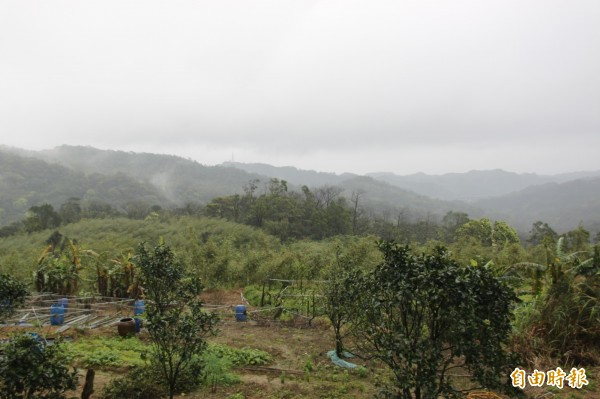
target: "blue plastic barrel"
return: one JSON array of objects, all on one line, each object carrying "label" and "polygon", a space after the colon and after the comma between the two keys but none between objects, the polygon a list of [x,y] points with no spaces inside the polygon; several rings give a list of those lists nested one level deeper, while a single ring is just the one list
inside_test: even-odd
[{"label": "blue plastic barrel", "polygon": [[144,300],[136,300],[134,303],[134,315],[140,315],[144,313],[145,309],[145,305]]},{"label": "blue plastic barrel", "polygon": [[236,308],[236,321],[241,322],[246,321],[247,316],[246,313],[246,309],[245,305],[237,305]]},{"label": "blue plastic barrel", "polygon": [[65,311],[64,307],[60,304],[53,304],[52,306],[51,304],[50,315],[51,313],[50,319],[51,325],[62,325],[64,322],[64,315]]},{"label": "blue plastic barrel", "polygon": [[68,309],[69,305],[69,299],[67,298],[62,298],[58,299],[58,304],[62,306],[65,310],[65,313]]}]

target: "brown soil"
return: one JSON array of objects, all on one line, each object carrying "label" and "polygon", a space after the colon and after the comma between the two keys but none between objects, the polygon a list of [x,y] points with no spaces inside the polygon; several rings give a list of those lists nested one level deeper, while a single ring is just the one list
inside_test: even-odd
[{"label": "brown soil", "polygon": [[[380,366],[357,361],[365,365],[369,371],[361,375],[333,366],[325,354],[334,347],[333,333],[323,321],[313,321],[313,326],[306,328],[305,320],[291,321],[287,323],[275,322],[262,319],[258,322],[251,319],[246,322],[236,322],[231,312],[225,314],[218,326],[218,334],[208,340],[212,342],[226,344],[233,347],[261,349],[270,353],[273,358],[272,363],[261,367],[244,367],[233,371],[241,377],[239,383],[229,387],[219,386],[216,393],[211,393],[209,388],[203,388],[195,392],[178,396],[179,399],[188,398],[207,398],[222,399],[238,394],[247,399],[270,398],[276,399],[303,398],[373,398],[377,391],[377,383],[382,382],[387,372]],[[531,398],[600,399],[598,384],[600,377],[598,368],[588,370],[587,375],[590,385],[580,390],[574,390],[567,387],[560,391],[555,390],[551,392],[547,389],[526,390]],[[208,290],[202,295],[206,304],[233,306],[244,303],[241,296],[242,289],[228,291]],[[87,330],[70,329],[65,334],[76,339],[81,336],[116,336],[116,326]],[[116,370],[115,372],[96,371],[95,384],[95,393],[92,398],[99,398],[103,387],[115,377],[123,373]],[[0,329],[0,336],[8,336],[11,332],[24,331],[20,328]],[[38,331],[52,337],[56,327],[46,327]],[[81,370],[80,384],[85,381],[85,370]],[[246,303],[249,311],[254,309]]]}]

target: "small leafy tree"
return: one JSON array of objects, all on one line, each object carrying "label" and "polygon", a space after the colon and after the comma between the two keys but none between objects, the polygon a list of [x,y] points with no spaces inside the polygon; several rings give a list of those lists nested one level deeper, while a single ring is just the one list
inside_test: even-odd
[{"label": "small leafy tree", "polygon": [[351,295],[355,293],[351,286],[359,272],[356,268],[351,267],[351,262],[349,262],[338,254],[336,256],[336,262],[328,272],[326,276],[327,280],[323,287],[324,305],[324,312],[331,322],[335,337],[335,349],[337,356],[342,357],[344,350],[344,341],[351,331],[349,327],[353,314],[356,310]]},{"label": "small leafy tree", "polygon": [[149,334],[152,342],[152,356],[161,371],[169,390],[169,397],[172,399],[179,379],[194,357],[201,354],[206,348],[205,336],[212,333],[217,319],[215,314],[203,312],[202,303],[199,297],[203,287],[199,279],[186,274],[183,264],[179,261],[168,246],[162,242],[149,251],[143,243],[138,246],[138,253],[134,261],[139,267],[142,274],[144,290],[149,301],[146,308]]},{"label": "small leafy tree", "polygon": [[439,247],[430,255],[413,255],[408,248],[389,242],[380,242],[379,246],[384,256],[384,262],[369,274],[354,276],[351,286],[355,288],[356,327],[357,341],[364,352],[386,364],[394,374],[395,380],[389,396],[395,398],[414,399],[461,396],[461,392],[453,386],[452,371],[458,368],[469,371],[473,380],[488,388],[506,386],[507,381],[501,381],[502,377],[508,377],[509,356],[503,351],[503,344],[507,342],[511,330],[510,317],[512,304],[517,300],[516,296],[484,267],[459,266],[444,248]]},{"label": "small leafy tree", "polygon": [[77,384],[77,374],[76,370],[69,371],[68,362],[59,343],[47,347],[30,335],[19,335],[12,338],[8,343],[3,346],[3,355],[0,359],[0,399],[61,399],[66,398],[66,392],[75,389]]},{"label": "small leafy tree", "polygon": [[515,230],[505,222],[501,221],[496,221],[493,223],[488,218],[484,218],[477,220],[470,220],[455,231],[459,238],[463,238],[472,237],[478,240],[484,246],[490,246],[499,249],[503,248],[507,244],[520,242],[519,236]]},{"label": "small leafy tree", "polygon": [[10,317],[18,306],[22,305],[28,293],[26,286],[24,283],[7,274],[0,274],[0,321],[4,320],[5,318]]}]

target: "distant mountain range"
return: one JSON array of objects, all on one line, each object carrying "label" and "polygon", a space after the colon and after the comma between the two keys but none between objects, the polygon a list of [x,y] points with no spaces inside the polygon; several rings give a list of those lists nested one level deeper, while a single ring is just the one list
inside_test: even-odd
[{"label": "distant mountain range", "polygon": [[[224,164],[230,166],[287,180],[295,184],[323,184],[338,185],[351,191],[364,188],[380,209],[384,205],[396,204],[395,210],[399,209],[398,204],[410,204],[408,208],[434,215],[444,214],[448,208],[467,212],[472,218],[484,216],[505,220],[522,232],[527,232],[535,221],[540,220],[545,221],[559,231],[565,231],[576,227],[581,223],[586,227],[594,231],[600,231],[600,171],[587,171],[550,175],[539,175],[531,173],[520,174],[501,170],[470,171],[465,173],[451,173],[440,175],[430,175],[419,173],[404,176],[386,172],[370,173],[362,177],[348,173],[339,175],[335,174],[301,170],[293,167],[276,167],[264,164],[246,164],[229,162]],[[383,194],[393,190],[399,187],[405,195],[401,198]],[[373,181],[388,183],[391,186],[382,186]],[[400,201],[392,202],[394,198]]]},{"label": "distant mountain range", "polygon": [[594,177],[569,181],[562,183],[549,183],[537,186],[531,186],[523,190],[502,196],[477,201],[476,205],[487,210],[490,216],[504,220],[519,229],[524,230],[531,227],[531,223],[536,220],[543,220],[560,232],[576,227],[579,223],[589,230],[596,232],[600,231],[600,177]]},{"label": "distant mountain range", "polygon": [[368,176],[362,176],[350,173],[337,174],[303,170],[288,166],[278,167],[266,164],[254,163],[248,163],[227,162],[222,165],[274,178],[282,179],[296,186],[306,185],[310,188],[325,186],[336,186],[342,188],[344,196],[351,198],[353,193],[361,193],[361,204],[378,213],[385,213],[392,217],[397,217],[399,212],[413,220],[425,217],[439,218],[450,210],[467,212],[471,214],[479,215],[483,212],[472,205],[459,201],[447,201],[428,197],[414,191],[393,185],[387,182]]},{"label": "distant mountain range", "polygon": [[446,200],[452,200],[475,201],[487,198],[499,196],[519,191],[529,187],[549,183],[561,183],[574,180],[593,177],[600,177],[600,171],[590,172],[579,172],[554,175],[539,175],[531,173],[519,174],[498,169],[481,171],[475,170],[464,173],[451,173],[440,175],[429,175],[422,173],[401,176],[391,173],[371,173],[367,175],[405,189],[411,190],[430,197]]},{"label": "distant mountain range", "polygon": [[403,176],[387,173],[373,173],[363,176],[347,173],[341,175],[260,164],[247,164],[228,162],[218,166],[206,166],[194,161],[175,156],[106,150],[76,146],[61,146],[51,150],[33,151],[0,147],[0,226],[20,219],[30,206],[48,202],[58,206],[71,197],[100,200],[122,208],[127,202],[140,201],[165,207],[180,206],[190,202],[205,203],[216,197],[240,193],[249,181],[257,179],[266,184],[271,178],[287,180],[293,189],[305,185],[312,189],[323,186],[339,186],[346,197],[360,192],[360,205],[368,211],[390,218],[402,216],[414,219],[425,218],[439,219],[450,210],[467,212],[471,218],[487,216],[506,220],[522,232],[528,231],[534,221],[543,220],[559,231],[566,231],[582,223],[587,229],[600,231],[600,171],[545,176],[533,174],[518,174],[501,170],[477,171],[439,175],[416,174]]},{"label": "distant mountain range", "polygon": [[242,192],[244,186],[249,180],[262,177],[245,171],[219,166],[206,166],[194,161],[171,155],[167,155],[107,150],[102,150],[91,147],[62,145],[51,150],[35,151],[18,150],[19,154],[40,159],[53,164],[59,164],[70,169],[88,174],[98,173],[109,175],[122,173],[157,190],[171,203],[180,205],[189,202],[209,202],[213,197],[228,195]]}]

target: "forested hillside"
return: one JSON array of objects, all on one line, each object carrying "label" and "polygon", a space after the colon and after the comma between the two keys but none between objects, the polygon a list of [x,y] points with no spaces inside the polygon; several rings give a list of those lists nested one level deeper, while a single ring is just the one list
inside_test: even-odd
[{"label": "forested hillside", "polygon": [[221,165],[243,170],[247,172],[275,178],[285,180],[294,185],[305,185],[312,187],[327,185],[336,185],[343,181],[357,176],[356,174],[348,173],[339,174],[313,171],[314,170],[304,170],[289,166],[278,167],[266,164],[256,163],[225,162]]},{"label": "forested hillside", "polygon": [[216,196],[230,194],[242,191],[242,186],[252,179],[261,177],[235,169],[215,166],[205,166],[195,161],[185,159],[178,156],[106,150],[101,150],[90,147],[74,146],[61,146],[51,150],[31,153],[46,160],[56,162],[71,168],[89,173],[123,173],[143,182],[151,184],[159,190],[172,202],[178,205],[182,205],[189,202],[205,203]]},{"label": "forested hillside", "polygon": [[554,175],[539,175],[531,173],[518,174],[501,170],[477,171],[431,175],[420,173],[402,176],[391,173],[370,173],[365,176],[346,174],[339,175],[302,170],[291,167],[276,167],[260,164],[225,163],[247,171],[261,172],[280,179],[288,179],[296,184],[309,184],[304,182],[318,181],[344,189],[343,194],[351,204],[356,198],[356,193],[363,209],[384,217],[388,220],[433,221],[438,223],[449,210],[465,212],[472,217],[488,216],[495,219],[508,220],[523,234],[527,233],[533,223],[539,220],[547,221],[559,231],[565,232],[581,224],[594,232],[600,231],[600,209],[597,205],[598,192],[597,181],[600,171],[577,172]]},{"label": "forested hillside", "polygon": [[379,214],[388,215],[391,219],[406,218],[413,221],[428,218],[438,220],[449,211],[458,211],[465,212],[475,217],[479,217],[485,214],[483,210],[461,201],[447,201],[431,198],[406,189],[400,188],[367,176],[357,176],[338,183],[350,195],[350,201],[355,202],[357,193],[359,196],[358,200],[362,205],[367,204],[367,208],[374,209]]},{"label": "forested hillside", "polygon": [[482,200],[475,203],[480,207],[488,209],[490,213],[497,217],[508,221],[516,227],[522,229],[531,224],[532,218],[547,222],[558,230],[562,231],[576,227],[580,223],[587,228],[598,232],[600,221],[600,178],[589,178],[561,183],[551,183],[539,186],[530,187],[521,191],[504,196]]},{"label": "forested hillside", "polygon": [[[242,164],[226,164],[222,166],[210,167],[175,156],[105,150],[101,150],[90,147],[61,146],[52,150],[40,151],[15,150],[19,154],[38,158],[51,163],[54,169],[58,164],[77,172],[84,178],[82,172],[92,176],[119,174],[126,175],[139,186],[148,187],[161,195],[161,201],[147,201],[140,196],[139,201],[146,201],[147,206],[157,205],[164,206],[168,204],[178,207],[203,204],[217,197],[243,193],[250,183],[255,184],[257,193],[267,193],[271,178],[287,181],[290,190],[301,191],[300,187],[305,186],[314,189],[324,186],[335,187],[348,202],[354,202],[361,212],[393,220],[401,217],[412,222],[424,219],[441,220],[442,216],[450,210],[463,211],[477,217],[483,213],[471,206],[458,202],[452,203],[431,199],[368,177],[363,177],[350,174],[339,175],[309,171],[301,171],[294,168],[277,168],[266,165],[256,165],[247,171],[239,169]],[[125,201],[110,200],[112,206],[122,206]],[[29,202],[30,206],[41,203]],[[256,173],[272,173],[267,175],[261,175]],[[14,217],[3,222],[14,221]],[[74,196],[83,198],[82,193]],[[47,201],[57,206],[55,202]]]},{"label": "forested hillside", "polygon": [[390,219],[401,217],[407,218],[413,221],[429,218],[440,220],[443,215],[450,210],[463,211],[476,216],[482,215],[483,211],[474,206],[465,203],[461,201],[448,201],[431,198],[417,190],[404,188],[387,181],[369,176],[361,176],[349,173],[338,174],[303,170],[292,167],[276,167],[264,164],[249,164],[233,162],[227,162],[222,165],[230,166],[243,170],[285,180],[297,186],[303,185],[313,188],[324,186],[335,186],[343,190],[339,193],[350,202],[358,202],[362,209]]},{"label": "forested hillside", "polygon": [[150,205],[169,206],[170,203],[164,195],[152,185],[146,184],[123,173],[84,173],[77,169],[72,169],[56,164],[51,164],[40,160],[22,156],[0,149],[0,226],[8,224],[22,219],[29,208],[46,203],[50,204],[57,208],[71,198],[79,198],[84,205],[90,207],[101,207],[107,204],[119,210],[124,212],[127,207],[142,202]]},{"label": "forested hillside", "polygon": [[[60,146],[52,150],[32,151],[3,148],[0,153],[0,227],[22,220],[31,207],[50,203],[56,210],[70,199],[82,207],[84,217],[111,213],[127,215],[131,218],[145,218],[152,210],[163,209],[198,215],[206,204],[218,198],[247,195],[250,189],[255,196],[268,195],[274,183],[285,183],[285,195],[288,199],[302,197],[306,189],[313,193],[327,192],[344,201],[345,213],[351,215],[352,231],[378,232],[384,224],[427,226],[440,225],[444,216],[450,211],[464,213],[473,218],[487,217],[510,221],[524,236],[535,221],[546,221],[559,232],[567,231],[581,224],[594,234],[600,230],[599,178],[593,178],[598,172],[583,172],[551,176],[512,173],[499,170],[430,176],[422,174],[403,176],[388,174],[372,174],[368,176],[325,173],[259,164],[226,163],[221,166],[208,166],[176,156],[95,149],[91,147]],[[482,199],[472,203],[440,200],[434,197]],[[538,184],[547,181],[563,181],[583,176],[593,176],[561,183]],[[298,218],[293,212],[283,218],[292,224]],[[434,235],[431,231],[424,235],[419,233],[419,241]],[[372,227],[357,230],[359,225]],[[340,219],[340,227],[348,223]],[[271,221],[281,225],[281,219]]]}]

